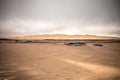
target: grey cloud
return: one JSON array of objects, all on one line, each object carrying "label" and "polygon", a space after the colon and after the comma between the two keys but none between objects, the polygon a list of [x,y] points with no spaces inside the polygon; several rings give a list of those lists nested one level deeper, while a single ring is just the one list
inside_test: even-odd
[{"label": "grey cloud", "polygon": [[120,27],[119,29],[120,23],[119,24],[120,19],[119,12],[120,14],[119,7],[120,1],[118,0],[1,0],[0,3],[0,10],[1,8],[0,15],[0,35],[21,35],[40,34],[57,34],[55,33],[64,34],[93,34],[114,35],[112,34],[119,35],[120,37]]}]

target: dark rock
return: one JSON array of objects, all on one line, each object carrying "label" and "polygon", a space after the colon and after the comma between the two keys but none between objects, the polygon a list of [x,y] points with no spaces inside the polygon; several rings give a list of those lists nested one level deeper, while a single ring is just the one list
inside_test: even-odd
[{"label": "dark rock", "polygon": [[87,44],[84,42],[69,42],[71,43],[66,43],[66,45],[73,46],[85,46]]},{"label": "dark rock", "polygon": [[99,43],[96,43],[92,45],[96,46],[103,46],[103,44]]}]

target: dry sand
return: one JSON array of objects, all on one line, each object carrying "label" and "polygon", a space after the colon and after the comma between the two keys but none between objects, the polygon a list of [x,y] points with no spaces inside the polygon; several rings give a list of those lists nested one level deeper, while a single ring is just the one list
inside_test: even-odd
[{"label": "dry sand", "polygon": [[68,35],[56,34],[52,35],[54,34],[50,35],[51,34],[45,34],[43,35],[38,35],[26,36],[22,36],[10,37],[13,39],[33,39],[37,40],[42,39],[70,39],[68,40],[73,39],[97,39],[95,40],[99,39],[97,40],[101,39],[105,39],[103,40],[108,39],[120,39],[120,37],[113,37],[103,36],[89,35]]},{"label": "dry sand", "polygon": [[87,43],[87,45],[85,46],[68,46],[63,44],[55,43],[0,43],[0,80],[120,80],[120,64],[119,60],[120,56],[120,43],[104,43],[104,46],[102,47],[97,46],[93,46],[93,43]]}]

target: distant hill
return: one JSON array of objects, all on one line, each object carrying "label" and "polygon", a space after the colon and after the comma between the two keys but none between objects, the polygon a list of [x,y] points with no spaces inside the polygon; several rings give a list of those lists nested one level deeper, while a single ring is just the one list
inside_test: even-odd
[{"label": "distant hill", "polygon": [[88,35],[69,35],[55,34],[50,35],[52,34],[45,34],[43,35],[36,35],[26,36],[22,36],[12,37],[9,39],[120,39],[120,38],[116,37],[112,37],[102,36]]}]

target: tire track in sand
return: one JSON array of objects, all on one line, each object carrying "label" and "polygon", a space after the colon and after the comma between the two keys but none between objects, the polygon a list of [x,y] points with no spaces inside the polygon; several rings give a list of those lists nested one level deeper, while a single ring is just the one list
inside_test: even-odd
[{"label": "tire track in sand", "polygon": [[88,70],[89,71],[91,71],[87,73],[89,74],[85,74],[87,75],[81,77],[80,80],[89,80],[90,79],[94,80],[103,79],[103,80],[109,78],[113,78],[119,76],[120,76],[120,68],[117,68],[109,66],[102,65],[89,63],[81,62],[67,59],[61,58],[57,58],[60,60],[68,63],[74,65],[81,67]]}]

